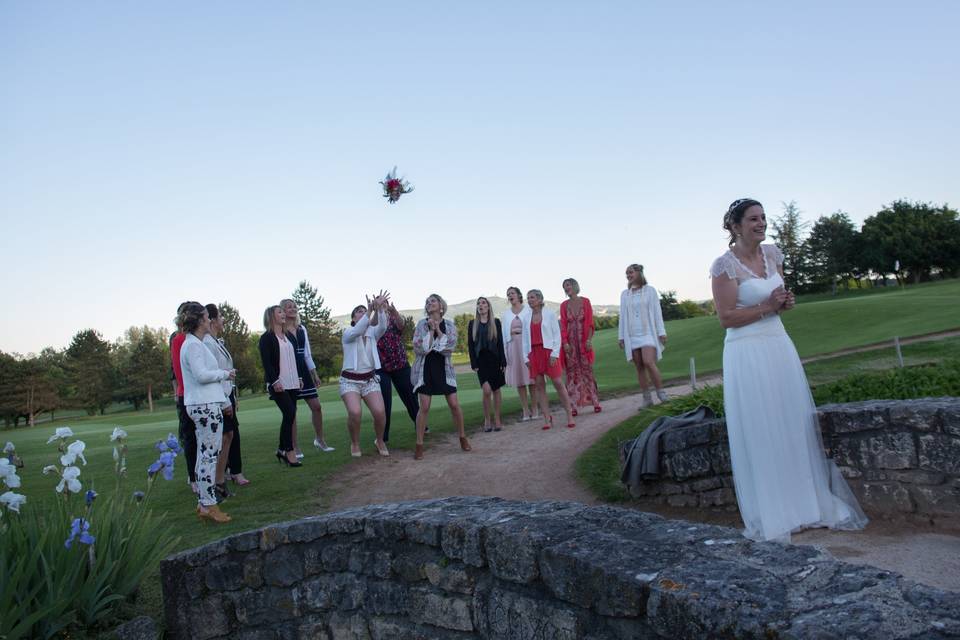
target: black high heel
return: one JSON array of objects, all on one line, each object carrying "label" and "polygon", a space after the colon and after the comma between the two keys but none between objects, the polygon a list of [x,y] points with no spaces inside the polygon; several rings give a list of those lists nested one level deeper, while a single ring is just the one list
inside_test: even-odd
[{"label": "black high heel", "polygon": [[286,453],[278,449],[276,453],[276,456],[279,462],[284,463],[289,467],[303,467],[302,462],[298,461],[294,462],[290,462],[286,457]]},{"label": "black high heel", "polygon": [[230,497],[233,497],[235,494],[230,491],[227,487],[226,482],[218,484],[214,485],[216,497],[217,497],[218,503]]}]

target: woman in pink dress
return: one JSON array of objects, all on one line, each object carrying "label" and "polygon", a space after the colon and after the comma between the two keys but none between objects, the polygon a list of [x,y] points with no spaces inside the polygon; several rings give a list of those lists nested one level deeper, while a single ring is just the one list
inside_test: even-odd
[{"label": "woman in pink dress", "polygon": [[[506,385],[517,388],[522,410],[521,423],[539,417],[536,403],[535,390],[526,365],[522,342],[523,328],[530,315],[530,309],[523,303],[523,295],[519,288],[511,285],[506,293],[510,306],[502,312],[501,323],[503,330],[503,338],[507,364],[505,372]],[[528,404],[528,388],[530,400]]]},{"label": "woman in pink dress", "polygon": [[562,347],[561,364],[566,372],[566,390],[572,406],[572,415],[577,416],[577,407],[592,405],[595,413],[601,412],[596,381],[593,372],[594,352],[592,348],[592,339],[594,332],[592,307],[588,298],[579,296],[580,286],[574,278],[568,278],[561,283],[565,293],[569,298],[560,305],[560,323]]},{"label": "woman in pink dress", "polygon": [[552,382],[567,416],[567,428],[576,427],[566,389],[562,383],[562,368],[559,360],[561,351],[560,327],[556,313],[542,305],[544,301],[542,292],[536,288],[528,292],[527,300],[531,313],[524,325],[523,342],[525,357],[531,378],[535,381],[536,395],[545,419],[544,430],[552,428],[552,421],[546,389],[545,378],[549,377]]}]

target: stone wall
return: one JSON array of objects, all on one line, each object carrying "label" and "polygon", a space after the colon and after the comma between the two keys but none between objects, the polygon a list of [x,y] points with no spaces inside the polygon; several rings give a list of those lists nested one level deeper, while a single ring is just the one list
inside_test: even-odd
[{"label": "stone wall", "polygon": [[[825,448],[840,467],[864,510],[872,516],[915,515],[933,519],[955,521],[960,518],[960,398],[942,398],[899,401],[874,401],[827,405],[817,408]],[[630,492],[643,501],[679,507],[709,507],[736,508],[725,422],[721,420],[712,420],[665,433],[661,441],[661,479],[647,481]]]},{"label": "stone wall", "polygon": [[358,508],[242,533],[171,557],[161,564],[167,634],[172,638],[466,639],[803,638],[960,638],[960,595],[922,586],[880,569],[840,563],[812,547],[750,542],[733,529],[671,520],[640,512],[562,502],[528,503],[467,497]]}]

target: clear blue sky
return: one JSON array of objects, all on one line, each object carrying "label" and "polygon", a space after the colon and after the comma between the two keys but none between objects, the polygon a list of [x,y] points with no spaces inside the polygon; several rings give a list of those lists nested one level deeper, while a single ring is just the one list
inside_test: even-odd
[{"label": "clear blue sky", "polygon": [[[720,220],[728,202],[749,194],[777,215],[782,201],[796,200],[808,220],[843,209],[858,223],[895,198],[959,203],[960,55],[957,44],[958,2],[732,3],[564,2],[412,3],[226,2],[9,2],[0,3],[0,248],[4,261],[0,349],[22,353],[66,345],[75,331],[92,326],[112,341],[129,325],[168,326],[180,300],[231,301],[258,331],[263,308],[290,293],[301,278],[315,284],[335,314],[348,312],[368,291],[389,287],[400,308],[416,307],[434,290],[452,302],[504,292],[508,285],[542,289],[550,299],[562,300],[561,280],[572,275],[595,304],[617,303],[627,263],[643,262],[652,285],[698,300],[709,297],[708,265],[726,248]],[[417,188],[392,207],[381,197],[377,182],[395,164]]]}]

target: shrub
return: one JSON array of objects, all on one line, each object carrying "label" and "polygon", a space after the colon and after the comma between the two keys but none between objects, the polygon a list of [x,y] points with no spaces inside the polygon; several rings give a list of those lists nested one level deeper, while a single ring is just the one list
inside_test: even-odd
[{"label": "shrub", "polygon": [[907,399],[942,396],[960,396],[960,360],[948,360],[939,364],[895,369],[879,372],[855,374],[830,383],[820,385],[813,389],[814,398],[817,405],[839,402],[851,402],[878,399]]},{"label": "shrub", "polygon": [[723,394],[723,389],[722,385],[711,386],[707,385],[691,394],[672,399],[669,404],[669,415],[679,415],[688,411],[696,408],[701,405],[706,406],[713,410],[717,417],[724,417]]},{"label": "shrub", "polygon": [[[172,477],[172,464],[180,448],[173,436],[156,444],[162,455],[149,469],[146,492],[127,493],[123,487],[126,474],[126,434],[120,428],[113,431],[116,486],[111,496],[100,499],[93,489],[83,492],[79,463],[86,464],[83,441],[66,442],[74,435],[69,428],[59,428],[47,443],[57,442],[60,466],[53,464],[44,468],[44,475],[58,475],[54,508],[19,510],[26,499],[9,491],[0,497],[8,510],[0,524],[0,612],[0,639],[48,638],[74,625],[94,634],[109,625],[120,603],[134,596],[142,578],[176,547],[178,540],[167,525],[146,507],[156,476]],[[4,480],[9,488],[20,486],[14,470],[19,461],[10,442],[4,450]]]}]

